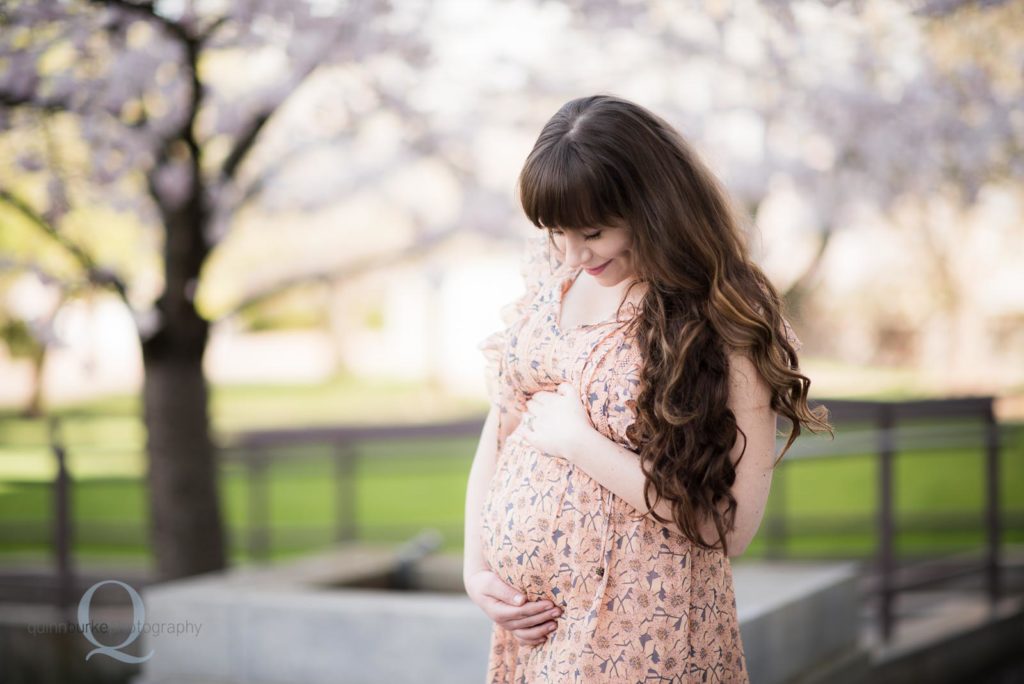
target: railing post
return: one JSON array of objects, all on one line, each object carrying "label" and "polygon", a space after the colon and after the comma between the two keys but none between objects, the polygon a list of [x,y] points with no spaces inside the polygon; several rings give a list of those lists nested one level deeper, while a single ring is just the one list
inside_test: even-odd
[{"label": "railing post", "polygon": [[341,442],[336,445],[334,460],[335,468],[335,491],[336,541],[340,542],[356,540],[357,535],[357,494],[356,471],[358,452],[350,443]]},{"label": "railing post", "polygon": [[893,629],[893,604],[895,596],[894,578],[895,566],[894,539],[893,464],[894,445],[893,430],[894,419],[892,406],[883,403],[879,407],[878,421],[879,437],[880,510],[879,515],[880,548],[879,553],[879,602],[882,640],[887,643],[890,639]]},{"label": "railing post", "polygon": [[994,612],[1001,593],[1000,558],[1001,516],[999,494],[999,459],[1000,441],[999,428],[994,411],[994,398],[990,398],[985,410],[986,484],[986,520],[987,542],[986,577],[991,611]]},{"label": "railing post", "polygon": [[261,448],[257,448],[246,457],[249,484],[248,489],[249,516],[248,525],[249,549],[250,557],[254,560],[265,561],[269,559],[270,552],[269,527],[269,499],[267,471],[268,459]]},{"label": "railing post", "polygon": [[61,611],[70,611],[74,579],[71,560],[72,528],[70,514],[71,480],[66,461],[66,450],[61,439],[59,429],[59,418],[50,414],[48,421],[48,428],[50,447],[56,459],[57,469],[53,490],[54,504],[54,544],[57,578],[57,587],[56,604]]}]

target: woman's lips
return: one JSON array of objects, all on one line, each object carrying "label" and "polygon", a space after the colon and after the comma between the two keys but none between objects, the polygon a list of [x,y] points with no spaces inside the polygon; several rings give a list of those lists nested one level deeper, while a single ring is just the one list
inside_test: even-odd
[{"label": "woman's lips", "polygon": [[601,273],[610,262],[610,260],[602,265],[594,269],[589,268],[585,269],[588,274],[593,275],[597,275]]}]

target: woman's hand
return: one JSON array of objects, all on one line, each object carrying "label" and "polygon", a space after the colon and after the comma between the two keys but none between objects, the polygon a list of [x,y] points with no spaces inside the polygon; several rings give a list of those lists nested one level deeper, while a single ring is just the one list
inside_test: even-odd
[{"label": "woman's hand", "polygon": [[586,409],[580,401],[578,391],[571,383],[560,383],[555,392],[543,391],[535,393],[526,403],[526,409],[522,415],[523,435],[531,444],[542,452],[550,456],[560,457],[570,461],[573,459],[575,445],[579,444],[581,435],[594,429]]},{"label": "woman's hand", "polygon": [[469,575],[465,582],[466,591],[472,601],[482,609],[489,618],[506,630],[511,632],[522,644],[531,646],[543,643],[556,627],[555,621],[561,614],[561,610],[548,600],[535,601],[519,603],[515,601],[516,596],[522,596],[522,593],[505,583],[492,570],[484,569]]}]

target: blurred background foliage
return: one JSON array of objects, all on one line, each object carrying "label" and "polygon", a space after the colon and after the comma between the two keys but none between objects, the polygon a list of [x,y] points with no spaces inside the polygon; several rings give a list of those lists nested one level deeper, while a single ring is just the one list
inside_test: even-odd
[{"label": "blurred background foliage", "polygon": [[[526,226],[513,193],[514,179],[541,125],[568,99],[603,90],[634,99],[670,120],[701,150],[749,215],[752,252],[786,296],[815,396],[906,397],[993,394],[1009,436],[1004,452],[1004,508],[1017,515],[1007,537],[1020,541],[1024,492],[1018,424],[1024,414],[1024,281],[1020,275],[1024,116],[1024,4],[1017,2],[696,2],[596,0],[577,2],[171,2],[15,0],[5,4],[0,42],[0,378],[0,552],[46,556],[51,460],[41,416],[61,416],[75,480],[76,551],[149,553],[159,544],[188,555],[187,538],[158,540],[144,531],[159,516],[185,515],[219,488],[230,556],[243,557],[245,481],[227,465],[219,482],[184,490],[145,476],[152,462],[202,470],[218,437],[240,430],[308,425],[426,423],[482,414],[485,408],[478,340],[500,324],[496,311],[520,288],[516,266]],[[360,447],[358,511],[367,537],[385,539],[436,524],[457,547],[465,482],[474,439]],[[849,537],[793,527],[794,550],[855,555],[872,548],[872,461],[867,455],[826,464],[794,463],[786,489],[794,516],[855,516]],[[329,461],[312,459],[274,471],[274,552],[314,548],[331,540]],[[961,513],[981,504],[976,457],[954,451],[908,460],[899,499],[906,512],[948,505]],[[208,401],[190,377],[209,382],[209,415],[185,410]],[[949,529],[922,534],[926,545],[957,541]],[[193,569],[216,565],[217,559],[195,559]],[[211,527],[198,517],[180,529]]]}]

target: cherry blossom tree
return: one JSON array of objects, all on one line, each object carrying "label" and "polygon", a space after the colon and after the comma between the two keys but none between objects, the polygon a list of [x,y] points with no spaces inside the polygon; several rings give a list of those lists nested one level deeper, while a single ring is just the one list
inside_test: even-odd
[{"label": "cherry blossom tree", "polygon": [[[5,4],[0,42],[0,100],[5,129],[27,116],[57,117],[71,113],[88,148],[88,163],[76,169],[85,184],[131,206],[146,224],[160,227],[163,244],[163,285],[155,302],[136,302],[125,279],[94,261],[88,250],[66,237],[61,226],[71,207],[59,181],[50,182],[42,204],[17,195],[17,178],[3,179],[0,198],[74,256],[91,282],[115,290],[132,312],[137,323],[145,371],[143,402],[147,439],[151,537],[159,579],[169,579],[222,568],[226,565],[224,530],[209,426],[207,385],[201,366],[211,324],[196,310],[195,295],[203,266],[222,235],[228,202],[244,192],[237,187],[240,171],[281,108],[316,70],[332,64],[355,64],[383,51],[414,62],[423,58],[425,47],[409,28],[395,27],[387,2],[344,3],[272,1],[236,3],[109,0],[77,1],[21,0]],[[255,53],[261,50],[286,57],[266,80],[239,95],[206,75],[214,55]]]}]

